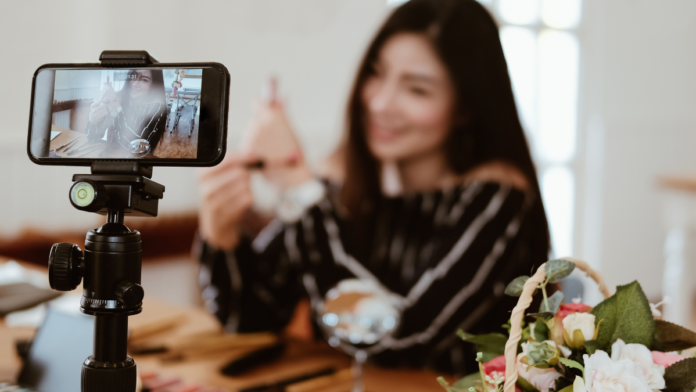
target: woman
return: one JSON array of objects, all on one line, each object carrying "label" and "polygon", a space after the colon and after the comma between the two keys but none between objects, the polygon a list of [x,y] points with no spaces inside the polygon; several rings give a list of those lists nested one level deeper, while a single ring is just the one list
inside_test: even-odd
[{"label": "woman", "polygon": [[109,83],[104,84],[101,97],[91,105],[86,131],[89,140],[93,142],[103,140],[109,143],[100,158],[125,158],[142,157],[153,152],[164,130],[166,122],[166,111],[164,85],[162,71],[150,69],[129,70],[123,87],[117,94]]},{"label": "woman", "polygon": [[501,330],[516,299],[502,296],[506,282],[546,260],[549,248],[548,229],[534,167],[517,113],[503,53],[494,21],[481,5],[472,0],[411,0],[394,11],[372,41],[360,66],[348,106],[347,139],[340,156],[344,156],[344,180],[340,189],[319,186],[302,162],[291,168],[265,168],[264,174],[285,189],[286,197],[277,219],[251,242],[240,234],[240,222],[252,203],[248,172],[243,166],[248,159],[292,154],[288,136],[293,134],[279,103],[261,105],[252,123],[248,155],[228,157],[221,165],[201,173],[201,282],[207,305],[230,331],[279,330],[288,323],[296,303],[305,295],[316,302],[340,280],[356,277],[376,281],[403,300],[402,325],[389,346],[373,350],[375,360],[384,365],[429,366],[444,371],[466,374],[475,371],[475,351],[454,337],[458,328],[474,334]]}]

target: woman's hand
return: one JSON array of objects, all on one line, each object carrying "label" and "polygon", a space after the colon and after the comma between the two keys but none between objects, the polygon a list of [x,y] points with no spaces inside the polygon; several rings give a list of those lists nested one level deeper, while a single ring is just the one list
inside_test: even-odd
[{"label": "woman's hand", "polygon": [[90,123],[95,124],[99,124],[110,112],[106,104],[100,101],[97,101],[91,105],[90,109],[89,118]]},{"label": "woman's hand", "polygon": [[246,212],[252,207],[253,199],[250,183],[250,172],[245,166],[250,160],[250,156],[228,153],[225,159],[217,166],[201,170],[198,176],[199,190],[201,197],[201,205],[199,217],[199,231],[204,240],[214,247],[223,250],[232,250],[238,245],[240,233],[240,224]]},{"label": "woman's hand", "polygon": [[110,114],[112,110],[116,110],[120,105],[118,101],[118,97],[110,83],[104,83],[101,89],[101,97],[93,103],[90,108],[89,121],[94,124],[99,124],[106,116]]},{"label": "woman's hand", "polygon": [[254,113],[244,137],[242,145],[244,150],[267,162],[285,162],[285,164],[266,165],[263,170],[264,177],[280,188],[289,188],[300,184],[311,179],[312,175],[303,157],[301,146],[288,119],[282,102],[276,98],[275,84],[272,80],[270,98],[265,100],[260,100],[255,103]]},{"label": "woman's hand", "polygon": [[114,90],[111,84],[112,83],[104,83],[101,89],[101,93],[102,93],[100,101],[110,105],[113,105],[114,103],[118,103],[118,96]]}]

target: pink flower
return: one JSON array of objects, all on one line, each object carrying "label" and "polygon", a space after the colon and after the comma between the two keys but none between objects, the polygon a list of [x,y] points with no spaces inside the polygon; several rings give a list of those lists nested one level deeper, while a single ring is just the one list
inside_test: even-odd
[{"label": "pink flower", "polygon": [[666,368],[677,362],[681,361],[681,360],[685,358],[680,355],[671,353],[665,353],[657,351],[652,351],[652,357],[655,364],[663,366]]},{"label": "pink flower", "polygon": [[498,356],[487,363],[483,363],[482,365],[485,375],[490,375],[494,371],[505,373],[506,365],[506,361],[504,356]]},{"label": "pink flower", "polygon": [[[483,363],[482,365],[485,376],[489,376],[493,377],[493,372],[498,372],[505,376],[506,366],[506,361],[504,356],[498,356],[487,363]],[[516,384],[515,388],[516,392],[522,392],[520,388]]]},{"label": "pink flower", "polygon": [[570,303],[561,305],[555,317],[561,321],[567,316],[574,313],[587,313],[591,311],[592,307],[582,303]]}]

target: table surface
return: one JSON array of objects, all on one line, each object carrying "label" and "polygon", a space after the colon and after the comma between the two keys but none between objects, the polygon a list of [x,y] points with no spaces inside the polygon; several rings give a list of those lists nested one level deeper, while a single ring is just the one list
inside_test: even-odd
[{"label": "table surface", "polygon": [[[286,351],[281,359],[273,363],[263,366],[237,377],[229,377],[221,374],[218,370],[231,360],[245,353],[248,349],[227,350],[208,353],[176,362],[162,360],[162,355],[134,355],[139,371],[144,372],[154,371],[163,376],[176,376],[188,383],[200,383],[210,387],[215,386],[234,390],[290,377],[332,366],[338,369],[349,368],[351,359],[323,343],[289,340]],[[219,331],[220,327],[216,319],[203,309],[183,307],[161,301],[145,298],[142,314],[129,317],[129,325],[134,331],[140,327],[180,315],[184,320],[174,328],[147,339],[149,343],[166,343],[194,333]],[[425,370],[387,369],[367,365],[364,373],[367,391],[443,391],[436,380],[441,374]],[[14,380],[21,366],[21,362],[15,353],[14,342],[19,339],[30,339],[36,331],[32,328],[22,327],[9,328],[0,317],[0,380]],[[345,383],[332,386],[331,390],[349,392],[351,384]],[[0,265],[8,260],[0,256]],[[453,377],[445,376],[451,382]]]}]

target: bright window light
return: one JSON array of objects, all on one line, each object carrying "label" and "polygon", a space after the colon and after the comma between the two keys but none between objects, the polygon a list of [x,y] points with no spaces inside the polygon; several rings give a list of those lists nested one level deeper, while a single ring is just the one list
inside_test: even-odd
[{"label": "bright window light", "polygon": [[503,20],[508,23],[520,25],[527,25],[536,23],[539,19],[540,9],[540,0],[498,0],[498,11]]},{"label": "bright window light", "polygon": [[409,0],[387,0],[386,2],[387,6],[394,7],[396,7],[408,1]]},{"label": "bright window light", "polygon": [[574,158],[576,147],[577,98],[578,82],[579,44],[576,36],[566,32],[550,30],[540,32],[539,41],[539,123],[537,145],[537,152],[543,161],[557,163],[568,163]]},{"label": "bright window light", "polygon": [[537,34],[533,29],[511,26],[501,27],[500,36],[512,82],[517,104],[525,130],[530,138],[534,140],[534,133],[537,128],[536,102],[537,88]]},{"label": "bright window light", "polygon": [[547,26],[558,29],[568,29],[577,27],[580,21],[581,15],[581,0],[544,0],[542,8],[542,20]]},{"label": "bright window light", "polygon": [[555,257],[560,257],[573,255],[573,231],[574,209],[574,177],[572,171],[566,166],[556,166],[543,171],[541,177],[541,188],[543,200],[549,222],[552,243],[552,247]]}]

